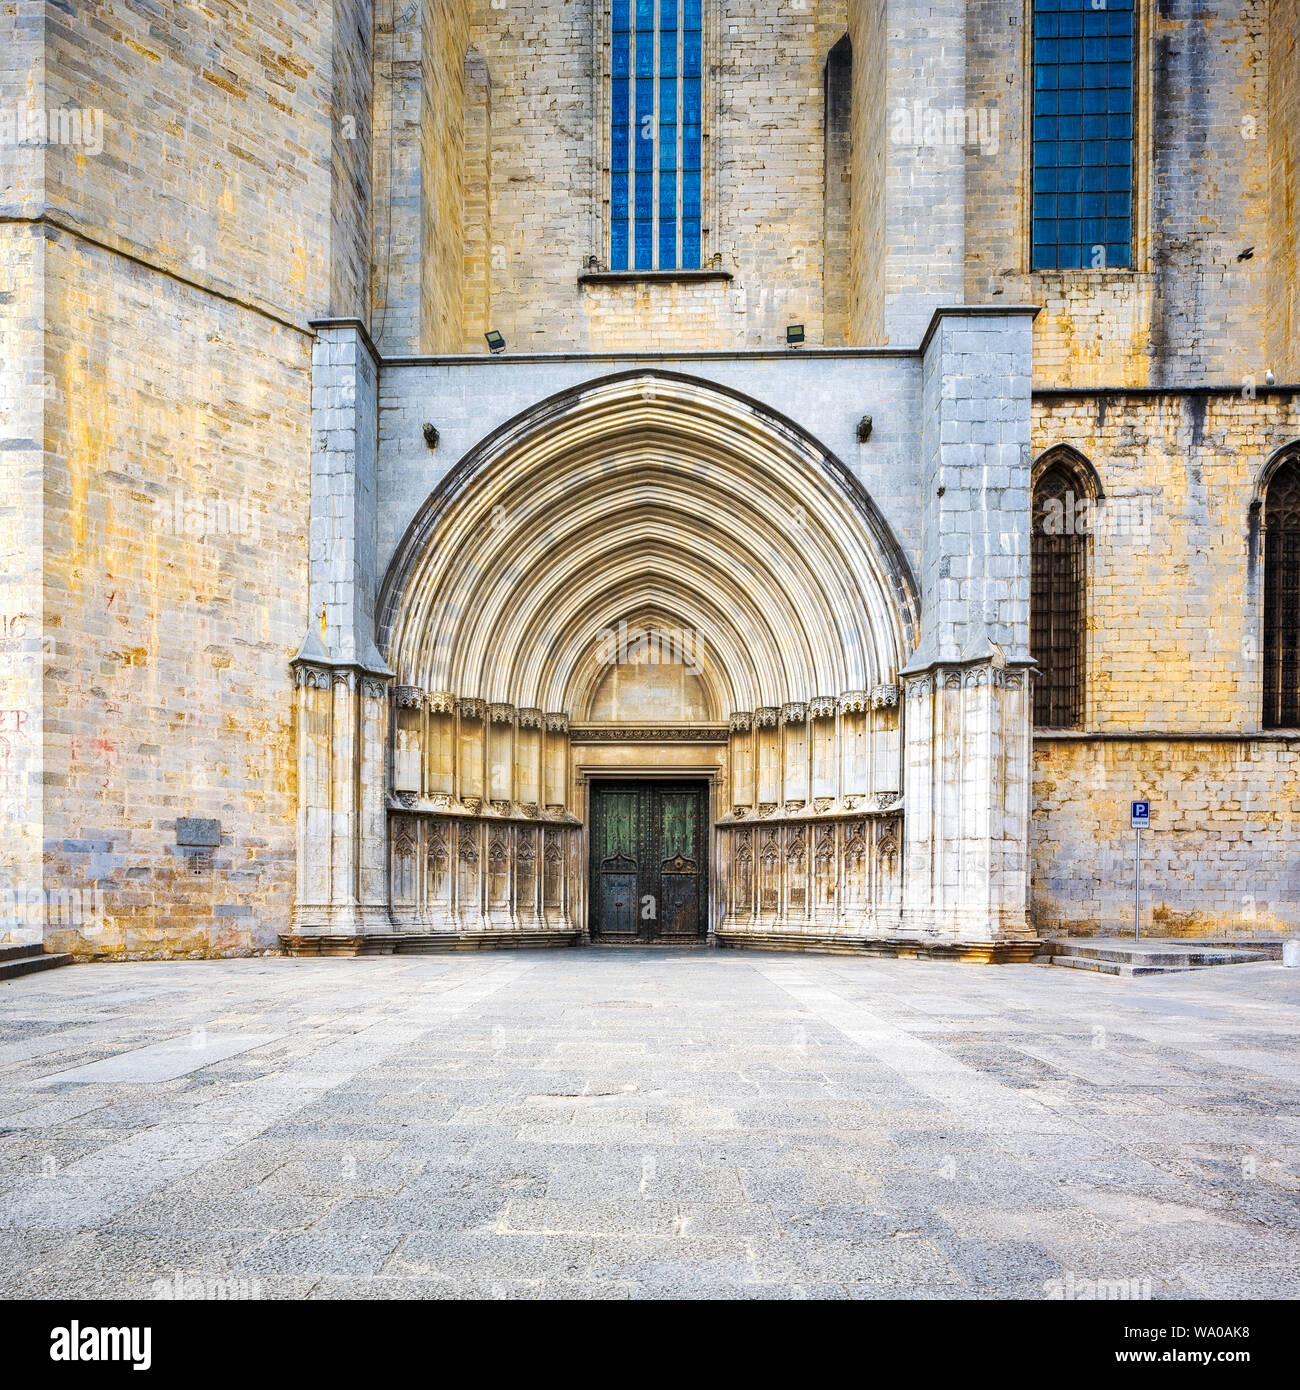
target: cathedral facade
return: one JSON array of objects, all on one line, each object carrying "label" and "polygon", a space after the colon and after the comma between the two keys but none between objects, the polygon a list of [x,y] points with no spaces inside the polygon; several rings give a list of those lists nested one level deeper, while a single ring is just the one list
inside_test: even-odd
[{"label": "cathedral facade", "polygon": [[1028,960],[1049,933],[1106,934],[1134,922],[1132,801],[1149,801],[1141,927],[1154,935],[1245,938],[1295,933],[1300,919],[1300,17],[1292,0],[355,0],[46,5],[20,0],[0,16],[0,449],[7,480],[0,522],[5,934],[88,956],[369,953],[597,941],[847,950],[992,962]]}]

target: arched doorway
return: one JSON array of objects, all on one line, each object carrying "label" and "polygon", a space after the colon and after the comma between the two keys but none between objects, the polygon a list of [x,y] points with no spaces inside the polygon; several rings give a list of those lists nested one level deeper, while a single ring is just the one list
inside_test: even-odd
[{"label": "arched doorway", "polygon": [[[854,477],[812,438],[755,402],[701,380],[656,371],[609,377],[544,402],[494,433],[456,466],[416,516],[394,558],[378,601],[377,644],[395,674],[387,797],[390,904],[393,925],[401,931],[588,933],[601,880],[592,856],[608,846],[607,789],[617,782],[648,828],[626,888],[654,881],[653,921],[685,921],[681,902],[698,901],[702,927],[833,932],[896,924],[901,898],[901,752],[897,674],[916,644],[916,588],[899,545]],[[677,857],[702,876],[697,890],[650,860],[664,847],[664,818],[697,805],[699,841]]]}]

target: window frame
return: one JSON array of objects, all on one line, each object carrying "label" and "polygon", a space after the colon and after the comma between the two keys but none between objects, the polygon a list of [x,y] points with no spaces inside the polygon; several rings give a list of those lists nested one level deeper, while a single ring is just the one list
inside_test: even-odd
[{"label": "window frame", "polygon": [[[612,133],[613,97],[613,0],[605,0],[593,9],[593,82],[595,89],[595,161],[591,243],[601,278],[616,276],[637,279],[697,278],[717,269],[711,212],[716,205],[716,165],[713,136],[717,95],[713,72],[717,41],[717,7],[708,0],[701,0],[701,131],[700,182],[700,265],[682,266],[680,230],[677,240],[677,264],[672,267],[635,268],[635,245],[629,244],[628,268],[613,270]],[[655,160],[653,259],[658,261],[660,255],[658,165]],[[681,161],[676,169],[679,203],[681,196]]]},{"label": "window frame", "polygon": [[1077,709],[1074,722],[1069,724],[1038,724],[1032,703],[1030,716],[1034,733],[1081,732],[1091,728],[1095,718],[1093,673],[1095,653],[1090,619],[1093,575],[1095,566],[1095,540],[1101,509],[1105,499],[1096,470],[1086,456],[1067,443],[1047,447],[1036,459],[1030,473],[1030,557],[1029,630],[1030,658],[1036,661],[1032,638],[1034,603],[1033,559],[1034,531],[1040,485],[1049,472],[1060,471],[1066,474],[1077,498],[1087,500],[1092,522],[1079,541],[1079,568]]},{"label": "window frame", "polygon": [[[1269,495],[1285,472],[1292,472],[1300,488],[1300,440],[1280,449],[1273,455],[1257,488],[1253,532],[1257,527],[1258,547],[1258,592],[1257,603],[1259,642],[1259,677],[1256,687],[1259,693],[1260,728],[1263,733],[1294,733],[1300,730],[1300,708],[1294,722],[1283,722],[1281,715],[1286,698],[1280,688],[1273,690],[1267,657],[1269,649],[1270,568],[1276,561],[1269,544]],[[1272,719],[1274,702],[1278,707],[1278,719]],[[1300,616],[1295,621],[1300,630]]]},{"label": "window frame", "polygon": [[1020,240],[1024,273],[1032,276],[1057,277],[1078,275],[1128,277],[1138,273],[1149,273],[1151,250],[1150,221],[1152,162],[1150,157],[1152,122],[1152,25],[1151,14],[1152,0],[1133,0],[1132,188],[1130,265],[1121,267],[1040,268],[1034,266],[1034,124],[1036,81],[1034,54],[1034,0],[1023,0],[1022,19],[1022,128],[1024,133],[1022,168],[1023,190]]}]

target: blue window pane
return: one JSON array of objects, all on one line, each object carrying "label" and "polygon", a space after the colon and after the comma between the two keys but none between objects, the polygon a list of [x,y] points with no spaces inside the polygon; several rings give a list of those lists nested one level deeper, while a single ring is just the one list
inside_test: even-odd
[{"label": "blue window pane", "polygon": [[701,186],[699,173],[683,172],[682,177],[682,208],[684,221],[699,221],[701,217]]},{"label": "blue window pane", "polygon": [[654,268],[653,255],[653,222],[648,220],[638,220],[635,225],[634,239],[635,249],[635,270],[646,270]]},{"label": "blue window pane", "polygon": [[626,34],[615,35],[612,53],[612,73],[617,85],[631,74],[631,51],[630,36]]},{"label": "blue window pane", "polygon": [[703,149],[702,0],[614,0],[612,44],[611,157],[611,265],[639,270],[700,264],[702,253],[702,153]]},{"label": "blue window pane", "polygon": [[630,268],[628,262],[628,224],[624,221],[611,224],[611,269],[616,270],[626,270]]},{"label": "blue window pane", "polygon": [[1128,266],[1131,262],[1133,41],[1132,0],[1035,0],[1033,11],[1034,112],[1033,131],[1032,265],[1036,268],[1066,269]]}]

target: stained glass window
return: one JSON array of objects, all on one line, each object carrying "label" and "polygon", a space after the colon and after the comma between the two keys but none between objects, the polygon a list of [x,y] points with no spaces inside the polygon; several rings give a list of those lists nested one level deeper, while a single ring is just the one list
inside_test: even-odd
[{"label": "stained glass window", "polygon": [[703,106],[702,0],[612,0],[610,224],[610,266],[615,270],[700,268],[702,212],[701,197]]},{"label": "stained glass window", "polygon": [[1264,667],[1265,681],[1264,726],[1268,728],[1300,728],[1300,447],[1295,456],[1282,463],[1270,481],[1264,505]]},{"label": "stained glass window", "polygon": [[1058,0],[1035,0],[1033,20],[1033,76],[1032,266],[1036,269],[1103,269],[1132,266],[1133,181],[1134,0]]}]

